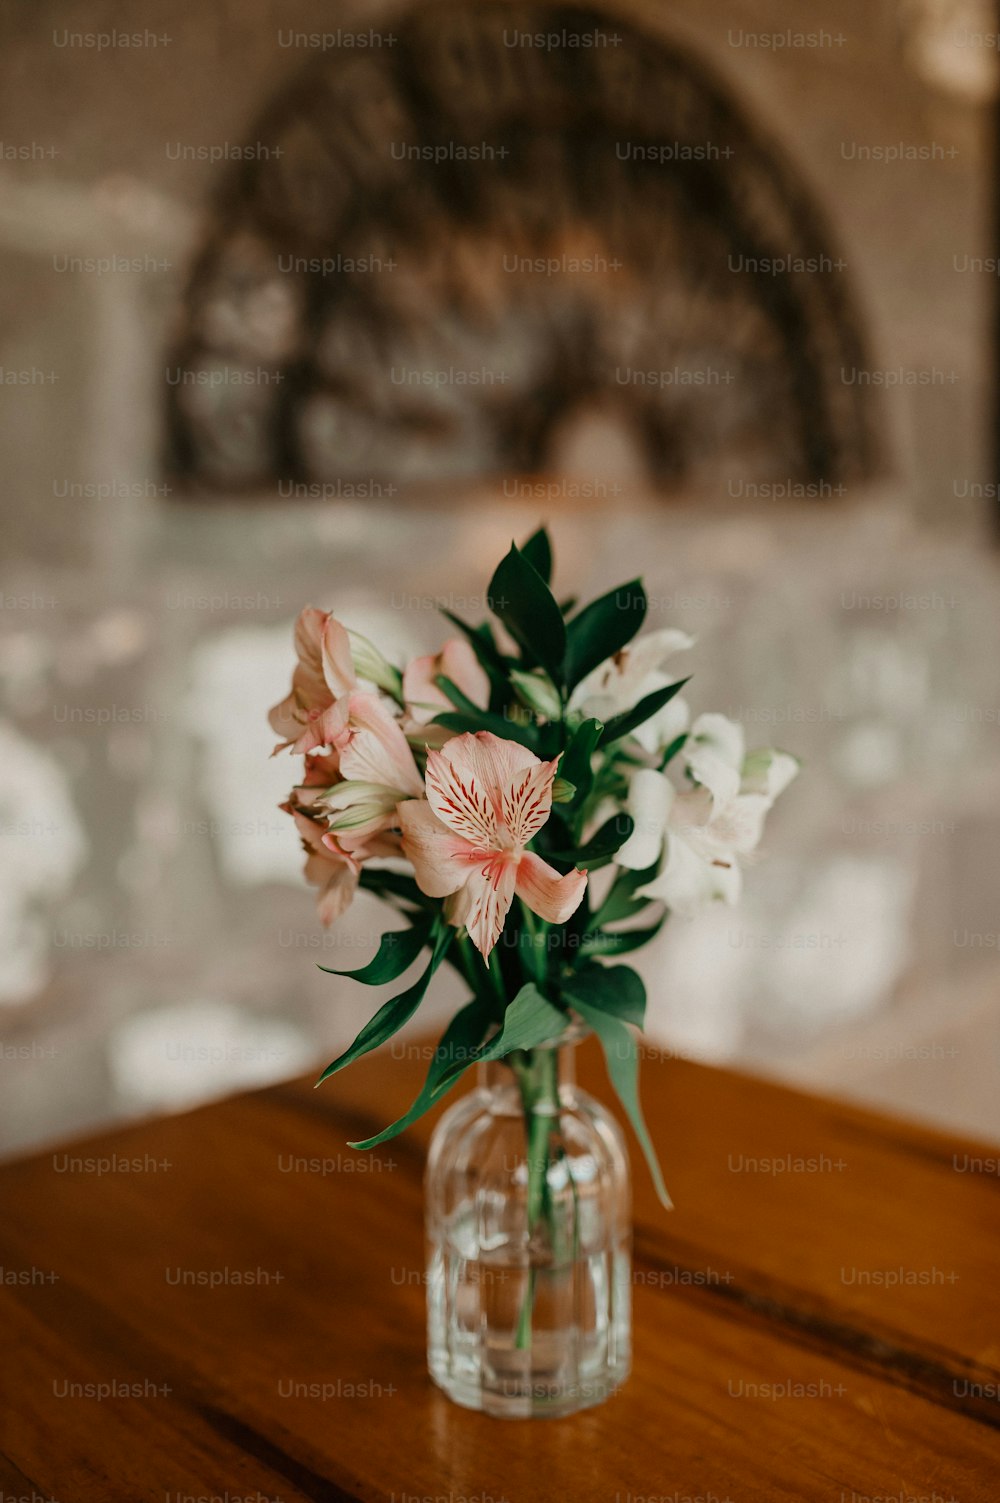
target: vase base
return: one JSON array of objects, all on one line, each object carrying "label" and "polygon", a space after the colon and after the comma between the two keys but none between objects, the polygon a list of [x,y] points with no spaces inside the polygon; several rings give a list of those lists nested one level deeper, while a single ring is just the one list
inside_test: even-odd
[{"label": "vase base", "polygon": [[461,1406],[500,1418],[514,1419],[533,1418],[560,1418],[603,1403],[622,1387],[629,1375],[630,1363],[624,1360],[613,1368],[601,1366],[590,1376],[582,1374],[571,1380],[547,1377],[544,1370],[517,1371],[519,1353],[507,1353],[511,1359],[503,1372],[492,1371],[487,1377],[474,1371],[455,1373],[443,1361],[436,1372],[433,1362],[429,1368],[432,1379],[452,1401]]}]

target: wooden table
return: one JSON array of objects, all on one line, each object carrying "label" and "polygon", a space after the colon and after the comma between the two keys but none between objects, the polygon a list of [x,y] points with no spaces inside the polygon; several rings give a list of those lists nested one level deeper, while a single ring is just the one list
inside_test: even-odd
[{"label": "wooden table", "polygon": [[[737,1075],[678,1061],[645,1061],[644,1098],[678,1210],[659,1211],[635,1149],[635,1370],[625,1390],[603,1406],[565,1420],[508,1423],[454,1408],[425,1376],[421,1177],[428,1122],[369,1159],[343,1146],[398,1115],[427,1063],[380,1056],[368,1059],[318,1091],[295,1082],[0,1168],[3,1411],[0,1417],[0,1503],[19,1498],[75,1503],[179,1503],[185,1499],[435,1500],[522,1503],[560,1498],[604,1503],[894,1499],[994,1503],[1000,1498],[1000,1189],[996,1153]],[[582,1083],[607,1095],[591,1043],[580,1050]]]}]

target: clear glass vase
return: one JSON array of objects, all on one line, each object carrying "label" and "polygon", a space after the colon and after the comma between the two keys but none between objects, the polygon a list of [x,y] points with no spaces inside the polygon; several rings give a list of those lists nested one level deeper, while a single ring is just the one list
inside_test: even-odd
[{"label": "clear glass vase", "polygon": [[569,1031],[561,1040],[479,1067],[478,1088],[454,1104],[442,1117],[432,1137],[426,1172],[428,1359],[432,1378],[456,1403],[502,1417],[562,1416],[603,1401],[623,1383],[631,1367],[631,1198],[627,1152],[620,1126],[601,1104],[575,1085],[573,1052],[578,1036]]}]

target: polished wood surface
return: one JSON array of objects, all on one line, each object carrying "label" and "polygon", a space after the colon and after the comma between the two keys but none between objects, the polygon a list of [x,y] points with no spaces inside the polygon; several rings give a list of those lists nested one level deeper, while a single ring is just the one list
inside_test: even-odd
[{"label": "polished wood surface", "polygon": [[[0,1502],[127,1503],[197,1500],[433,1500],[522,1503],[561,1498],[608,1503],[793,1500],[994,1503],[1000,1498],[1000,1185],[996,1152],[720,1070],[651,1057],[644,1060],[644,1101],[677,1207],[671,1215],[658,1208],[635,1145],[635,1368],[626,1388],[605,1405],[565,1420],[499,1421],[456,1408],[432,1385],[424,1369],[422,1161],[433,1118],[369,1157],[344,1146],[399,1115],[426,1070],[427,1052],[411,1042],[407,1058],[371,1057],[321,1088],[295,1082],[0,1167],[1,1330]],[[580,1049],[581,1083],[610,1100],[592,1041]]]}]

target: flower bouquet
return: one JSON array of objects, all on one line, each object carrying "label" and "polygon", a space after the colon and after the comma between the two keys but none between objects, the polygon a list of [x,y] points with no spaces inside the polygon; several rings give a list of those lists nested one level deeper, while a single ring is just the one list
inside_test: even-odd
[{"label": "flower bouquet", "polygon": [[486,598],[495,623],[469,624],[443,610],[455,632],[435,655],[417,657],[400,672],[373,644],[324,611],[305,609],[296,624],[297,663],[289,696],[270,713],[281,746],[304,759],[302,775],[285,806],[301,836],[324,924],[343,915],[359,886],[378,895],[398,916],[369,964],[344,974],[365,985],[390,984],[424,957],[418,977],[382,1006],[320,1078],[324,1080],[390,1038],[412,1018],[442,964],[455,968],[470,993],[438,1042],[422,1089],[405,1115],[353,1148],[369,1149],[390,1139],[440,1102],[471,1066],[479,1066],[479,1089],[452,1105],[434,1131],[427,1172],[429,1362],[434,1379],[458,1402],[504,1415],[563,1414],[603,1398],[623,1381],[630,1364],[628,1167],[623,1137],[614,1117],[572,1083],[571,1046],[584,1032],[596,1035],[663,1204],[670,1205],[639,1103],[635,1031],[644,1024],[645,990],[639,975],[620,958],[651,942],[670,913],[740,896],[740,860],[757,846],[767,810],[798,770],[795,758],[773,749],[746,755],[742,728],[720,714],[691,717],[669,663],[694,641],[676,628],[641,635],[648,603],[637,579],[581,608],[552,594],[550,537],[540,529],[520,548],[513,545],[493,575]]}]

